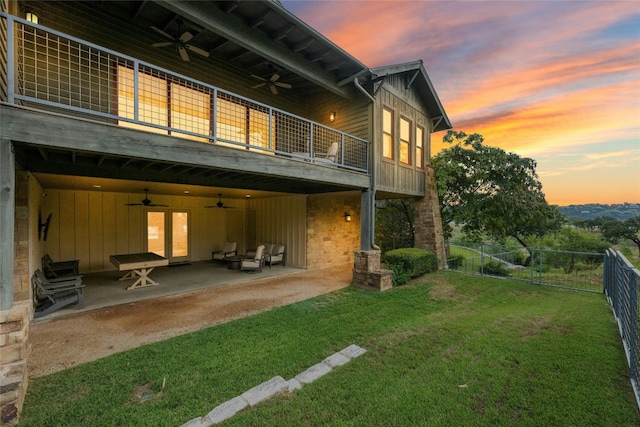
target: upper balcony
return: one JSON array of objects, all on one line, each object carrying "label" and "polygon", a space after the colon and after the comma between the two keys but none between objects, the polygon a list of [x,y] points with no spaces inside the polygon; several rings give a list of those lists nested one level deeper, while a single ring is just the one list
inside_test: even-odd
[{"label": "upper balcony", "polygon": [[11,104],[29,106],[43,110],[50,110],[117,125],[251,152],[257,155],[285,156],[292,159],[324,164],[365,174],[369,173],[369,142],[321,124],[173,72],[140,60],[1,12],[2,28],[7,28],[7,92],[3,100]]}]

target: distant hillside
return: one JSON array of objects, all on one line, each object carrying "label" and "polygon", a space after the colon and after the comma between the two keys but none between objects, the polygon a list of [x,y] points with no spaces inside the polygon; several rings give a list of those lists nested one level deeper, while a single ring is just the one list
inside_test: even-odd
[{"label": "distant hillside", "polygon": [[588,204],[580,205],[558,206],[559,209],[562,214],[569,218],[574,217],[585,219],[593,219],[597,217],[601,217],[608,216],[616,218],[620,220],[625,220],[632,217],[640,216],[640,204],[628,203],[616,204],[611,205],[601,204]]}]

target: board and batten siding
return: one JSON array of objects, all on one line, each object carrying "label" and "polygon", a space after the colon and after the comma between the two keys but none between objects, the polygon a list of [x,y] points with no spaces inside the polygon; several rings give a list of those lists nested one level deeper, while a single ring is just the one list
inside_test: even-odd
[{"label": "board and batten siding", "polygon": [[288,196],[260,199],[254,199],[250,201],[250,207],[255,210],[256,224],[256,230],[255,237],[257,244],[272,243],[286,245],[286,264],[295,267],[306,268],[306,260],[307,242],[306,238],[307,224],[307,211],[306,204],[307,196],[303,195]]},{"label": "board and batten siding", "polygon": [[170,207],[159,207],[127,206],[126,203],[139,203],[145,195],[113,192],[44,189],[41,204],[43,221],[52,213],[47,239],[42,246],[43,254],[48,252],[55,261],[79,259],[81,273],[114,269],[109,260],[110,255],[145,251],[145,216],[147,211],[188,211],[190,216],[190,260],[194,262],[211,259],[211,252],[222,248],[225,240],[235,239],[241,251],[249,249],[236,230],[226,230],[230,223],[227,218],[256,218],[256,238],[258,242],[284,243],[287,248],[287,265],[304,268],[306,256],[306,213],[305,196],[287,196],[252,200],[249,208],[256,211],[256,216],[245,215],[244,200],[222,200],[225,204],[237,207],[232,209],[203,208],[216,204],[217,198],[188,197],[151,194],[149,198],[158,204],[165,204]]},{"label": "board and batten siding", "polygon": [[[319,95],[309,98],[309,119],[344,132],[357,137],[370,141],[372,137],[371,130],[371,104],[368,99],[364,98],[357,99],[345,99],[334,94],[330,93],[324,93]],[[336,117],[334,122],[330,121],[329,117],[332,112],[336,112]]]},{"label": "board and batten siding", "polygon": [[211,252],[222,247],[226,236],[224,215],[234,215],[233,209],[206,209],[202,206],[215,204],[216,198],[205,198],[153,195],[149,196],[155,203],[170,205],[166,208],[162,207],[147,208],[142,206],[127,206],[126,203],[138,203],[145,195],[94,191],[84,191],[45,189],[41,206],[43,221],[52,213],[47,239],[43,246],[44,253],[49,253],[54,260],[80,259],[80,271],[85,272],[114,269],[109,260],[110,255],[145,251],[144,231],[145,215],[148,210],[169,212],[177,210],[187,210],[190,214],[190,246],[191,262],[211,259]]},{"label": "board and batten siding", "polygon": [[[374,134],[374,141],[375,159],[374,164],[377,190],[402,196],[424,196],[426,189],[426,176],[425,169],[416,167],[415,154],[415,125],[421,126],[424,130],[424,157],[425,165],[430,165],[430,128],[429,119],[419,102],[409,96],[414,93],[411,89],[402,91],[406,96],[399,96],[397,88],[389,91],[390,82],[385,81],[385,86],[379,91],[374,108],[376,116],[380,118],[373,130]],[[382,153],[382,134],[381,121],[384,107],[391,109],[394,113],[394,160],[384,159]],[[399,117],[403,117],[411,121],[412,125],[411,165],[400,164],[399,157]],[[399,77],[395,75],[391,82],[398,84]]]}]

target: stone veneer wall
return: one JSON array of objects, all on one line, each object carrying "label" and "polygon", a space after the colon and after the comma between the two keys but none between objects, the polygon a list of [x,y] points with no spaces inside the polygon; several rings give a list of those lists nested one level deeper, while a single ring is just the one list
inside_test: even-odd
[{"label": "stone veneer wall", "polygon": [[358,250],[354,252],[354,264],[352,280],[352,285],[367,289],[372,289],[382,291],[391,289],[393,285],[392,281],[393,273],[391,270],[381,270],[381,251],[377,250],[366,251]]},{"label": "stone veneer wall", "polygon": [[29,239],[29,212],[28,208],[29,188],[29,175],[24,172],[16,172],[15,195],[14,266],[13,288],[14,303],[11,309],[0,312],[0,425],[7,426],[17,424],[20,412],[22,408],[28,384],[27,358],[30,352],[29,333],[30,322],[33,309],[30,296]]},{"label": "stone veneer wall", "polygon": [[415,207],[415,247],[429,250],[434,252],[438,259],[439,266],[442,268],[445,264],[443,249],[443,242],[444,238],[440,210],[440,205],[438,199],[436,185],[435,173],[432,167],[427,166],[426,171],[426,181],[427,185],[425,197],[416,200]]},{"label": "stone veneer wall", "polygon": [[[308,269],[315,269],[338,265],[351,264],[353,260],[353,251],[360,248],[360,193],[351,192],[308,196],[307,207],[307,260],[306,264]],[[346,223],[345,216],[345,211],[351,215],[351,221]]]}]

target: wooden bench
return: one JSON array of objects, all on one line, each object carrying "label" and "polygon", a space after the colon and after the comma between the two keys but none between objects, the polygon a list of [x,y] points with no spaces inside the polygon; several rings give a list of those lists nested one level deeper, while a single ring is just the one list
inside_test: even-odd
[{"label": "wooden bench", "polygon": [[51,279],[47,278],[41,270],[37,268],[32,277],[33,295],[35,311],[34,318],[39,318],[47,315],[70,304],[77,303],[79,309],[84,307],[82,276],[69,276]]},{"label": "wooden bench", "polygon": [[45,254],[42,258],[42,270],[47,278],[55,278],[67,276],[77,276],[79,273],[79,260],[75,260],[54,262],[49,254]]}]

